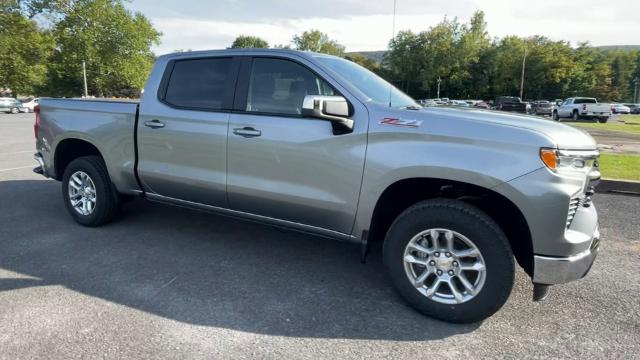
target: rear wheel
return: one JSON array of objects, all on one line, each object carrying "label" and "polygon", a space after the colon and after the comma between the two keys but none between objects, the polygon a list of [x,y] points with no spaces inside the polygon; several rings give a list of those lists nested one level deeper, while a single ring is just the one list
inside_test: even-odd
[{"label": "rear wheel", "polygon": [[492,315],[504,305],[511,291],[514,279],[514,260],[508,241],[496,223],[482,211],[466,203],[445,199],[435,199],[417,203],[406,210],[395,220],[387,234],[384,244],[384,261],[395,287],[408,303],[423,314],[449,322],[464,323],[480,321]]},{"label": "rear wheel", "polygon": [[119,196],[109,177],[106,167],[102,158],[98,156],[85,156],[73,160],[65,169],[62,181],[62,194],[68,211],[75,221],[82,225],[93,227],[104,224],[112,220],[118,212],[120,201]]},{"label": "rear wheel", "polygon": [[19,109],[17,108],[12,108],[10,111],[11,114],[15,114],[19,113]]},{"label": "rear wheel", "polygon": [[608,119],[609,118],[603,117],[602,118],[598,118],[598,122],[601,123],[607,123]]},{"label": "rear wheel", "polygon": [[572,119],[573,121],[577,121],[579,120],[579,116],[578,111],[574,111],[572,115]]}]

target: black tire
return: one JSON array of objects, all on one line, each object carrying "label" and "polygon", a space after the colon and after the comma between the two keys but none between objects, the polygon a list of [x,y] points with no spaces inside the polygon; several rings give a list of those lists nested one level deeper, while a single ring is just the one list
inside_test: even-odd
[{"label": "black tire", "polygon": [[560,121],[560,119],[558,115],[558,112],[556,111],[555,110],[552,114],[552,119],[555,121]]},{"label": "black tire", "polygon": [[[502,307],[510,295],[514,280],[514,259],[508,240],[497,224],[486,214],[474,206],[458,201],[446,199],[432,199],[420,202],[410,207],[398,216],[391,226],[386,236],[383,247],[384,262],[394,285],[402,297],[414,308],[425,315],[445,321],[456,323],[471,323],[486,319]],[[474,243],[481,253],[486,266],[486,278],[481,291],[468,301],[457,304],[444,304],[430,299],[417,290],[410,281],[404,267],[404,251],[411,238],[423,231],[435,228],[442,228],[452,230],[464,235]]]},{"label": "black tire", "polygon": [[17,114],[19,113],[19,109],[17,108],[12,108],[10,111],[11,114]]},{"label": "black tire", "polygon": [[572,120],[574,121],[578,121],[579,119],[579,115],[578,111],[574,111],[572,115]]},{"label": "black tire", "polygon": [[[111,182],[104,162],[102,158],[98,156],[85,156],[73,160],[66,168],[62,180],[62,193],[64,202],[67,209],[76,222],[84,226],[93,227],[99,226],[107,223],[114,219],[120,208],[120,202],[119,195]],[[84,215],[75,210],[70,201],[69,188],[69,182],[73,174],[80,170],[87,174],[90,178],[95,186],[95,196],[96,198],[95,207],[90,214]]]},{"label": "black tire", "polygon": [[600,123],[607,123],[608,119],[609,118],[599,118],[596,120]]}]

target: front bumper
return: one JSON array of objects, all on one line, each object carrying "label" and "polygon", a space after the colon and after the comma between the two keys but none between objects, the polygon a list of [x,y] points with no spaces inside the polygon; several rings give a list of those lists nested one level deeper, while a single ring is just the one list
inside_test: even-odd
[{"label": "front bumper", "polygon": [[592,239],[590,249],[575,255],[567,257],[553,257],[538,255],[534,255],[534,264],[533,283],[538,284],[550,285],[566,283],[583,278],[588,273],[596,258],[599,249],[600,235],[597,228]]}]

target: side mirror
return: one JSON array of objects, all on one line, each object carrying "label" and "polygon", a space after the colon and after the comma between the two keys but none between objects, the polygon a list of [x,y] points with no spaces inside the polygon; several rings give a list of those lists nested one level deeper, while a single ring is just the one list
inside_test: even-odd
[{"label": "side mirror", "polygon": [[302,112],[303,116],[316,118],[326,120],[331,122],[334,130],[334,134],[340,134],[352,132],[354,124],[353,120],[348,118],[349,116],[349,105],[345,98],[341,96],[306,95],[303,101]]}]

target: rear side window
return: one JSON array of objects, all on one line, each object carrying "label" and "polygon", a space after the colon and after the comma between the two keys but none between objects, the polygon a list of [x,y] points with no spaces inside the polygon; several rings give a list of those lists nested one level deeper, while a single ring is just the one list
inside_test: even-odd
[{"label": "rear side window", "polygon": [[210,58],[204,59],[181,60],[176,61],[169,79],[166,92],[164,99],[169,104],[180,107],[200,109],[217,110],[222,109],[226,91],[229,90],[226,85],[231,72],[232,58]]},{"label": "rear side window", "polygon": [[597,102],[596,99],[591,98],[581,98],[579,99],[575,99],[574,104],[592,104]]}]

